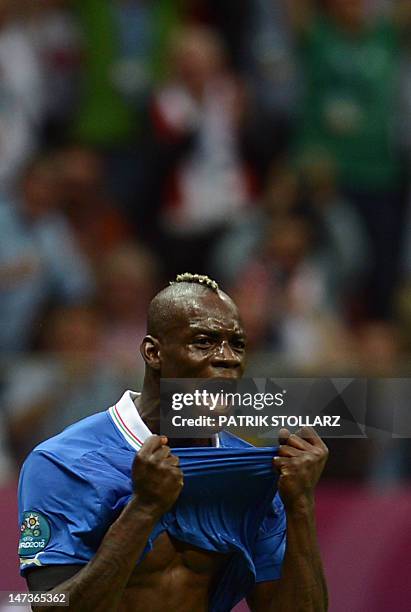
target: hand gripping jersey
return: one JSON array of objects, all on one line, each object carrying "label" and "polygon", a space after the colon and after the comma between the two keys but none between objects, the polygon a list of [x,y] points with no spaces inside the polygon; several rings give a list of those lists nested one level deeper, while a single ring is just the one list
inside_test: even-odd
[{"label": "hand gripping jersey", "polygon": [[[96,553],[104,535],[132,496],[131,467],[136,452],[151,433],[141,419],[133,402],[137,394],[127,391],[116,406],[78,422],[35,448],[26,460],[21,471],[19,486],[20,555],[22,575],[27,568],[58,564],[86,564]],[[227,612],[246,595],[256,582],[279,579],[285,548],[285,513],[276,489],[276,476],[271,465],[276,448],[256,448],[226,432],[218,434],[218,447],[173,448],[172,453],[179,455],[185,483],[181,495],[171,510],[158,522],[149,538],[139,563],[151,549],[156,538],[164,531],[183,542],[208,550],[227,554],[227,562],[210,602],[210,612]]]}]

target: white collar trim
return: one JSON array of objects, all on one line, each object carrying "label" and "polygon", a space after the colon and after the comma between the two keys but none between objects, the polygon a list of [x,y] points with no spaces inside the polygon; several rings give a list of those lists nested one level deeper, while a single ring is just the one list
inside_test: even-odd
[{"label": "white collar trim", "polygon": [[123,395],[116,405],[110,407],[108,411],[115,425],[125,439],[135,450],[139,450],[145,441],[152,433],[142,419],[134,402],[135,399],[142,394],[128,390]]},{"label": "white collar trim", "polygon": [[[109,408],[108,412],[113,422],[124,438],[135,450],[139,450],[145,441],[152,433],[142,419],[134,402],[141,394],[128,389],[123,395],[116,405]],[[221,446],[219,436],[217,433],[213,440],[213,446],[218,448]]]}]

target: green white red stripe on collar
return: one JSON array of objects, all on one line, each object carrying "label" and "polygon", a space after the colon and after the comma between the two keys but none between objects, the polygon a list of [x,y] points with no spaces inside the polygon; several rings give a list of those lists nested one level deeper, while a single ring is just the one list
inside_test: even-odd
[{"label": "green white red stripe on collar", "polygon": [[[116,405],[110,407],[108,411],[114,424],[127,442],[133,449],[138,451],[142,446],[144,442],[152,433],[142,419],[138,411],[134,401],[140,394],[133,391],[126,391]],[[213,437],[213,446],[220,447],[221,443],[219,435],[215,434]]]},{"label": "green white red stripe on collar", "polygon": [[136,405],[134,401],[140,394],[136,392],[127,390],[118,402],[108,410],[114,424],[127,442],[136,450],[140,449],[146,439],[152,434],[139,415]]},{"label": "green white red stripe on collar", "polygon": [[117,405],[109,408],[109,413],[118,429],[119,429],[125,438],[136,450],[140,449],[143,443],[126,425],[122,419],[118,411]]}]

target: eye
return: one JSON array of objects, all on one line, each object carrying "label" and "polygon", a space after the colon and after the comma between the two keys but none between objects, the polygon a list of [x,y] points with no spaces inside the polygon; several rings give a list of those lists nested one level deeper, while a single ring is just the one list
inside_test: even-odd
[{"label": "eye", "polygon": [[233,347],[237,350],[244,350],[246,346],[246,343],[244,339],[242,338],[237,338],[239,339],[234,339],[232,343]]},{"label": "eye", "polygon": [[199,346],[202,348],[207,348],[213,345],[213,340],[205,336],[202,336],[200,337],[195,338],[193,343],[197,346]]}]

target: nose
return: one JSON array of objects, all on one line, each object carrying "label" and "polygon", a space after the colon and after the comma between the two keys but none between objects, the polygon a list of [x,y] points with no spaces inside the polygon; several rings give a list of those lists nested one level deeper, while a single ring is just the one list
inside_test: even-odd
[{"label": "nose", "polygon": [[218,368],[227,368],[227,369],[240,367],[243,358],[242,355],[237,353],[227,341],[222,341],[214,353],[212,359],[212,363],[213,367]]}]

